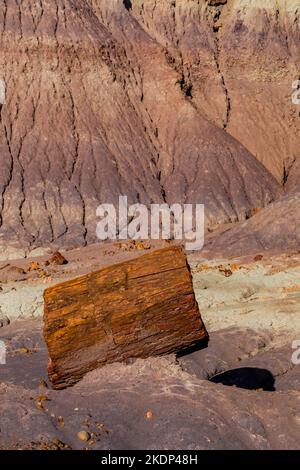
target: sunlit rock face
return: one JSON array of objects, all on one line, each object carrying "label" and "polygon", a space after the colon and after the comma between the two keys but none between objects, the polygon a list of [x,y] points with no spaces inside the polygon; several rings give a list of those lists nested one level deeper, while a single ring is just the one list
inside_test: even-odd
[{"label": "sunlit rock face", "polygon": [[5,87],[5,102],[1,105],[0,148],[1,167],[0,182],[1,244],[9,251],[9,246],[28,250],[53,243],[65,247],[83,245],[95,240],[96,220],[95,212],[99,202],[117,202],[120,193],[127,195],[130,202],[197,202],[206,204],[207,224],[232,222],[244,219],[282,194],[282,185],[288,190],[299,184],[299,107],[292,103],[292,83],[299,78],[299,37],[298,2],[271,2],[217,1],[167,0],[163,2],[148,1],[61,0],[57,2],[29,0],[18,5],[12,0],[8,0],[0,9],[0,77]]}]

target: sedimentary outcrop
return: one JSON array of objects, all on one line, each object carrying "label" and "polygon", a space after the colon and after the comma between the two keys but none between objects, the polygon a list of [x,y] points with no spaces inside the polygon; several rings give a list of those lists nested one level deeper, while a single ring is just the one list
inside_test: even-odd
[{"label": "sedimentary outcrop", "polygon": [[277,252],[296,251],[300,251],[300,229],[299,225],[300,195],[300,191],[294,191],[262,210],[249,220],[234,227],[228,230],[208,243],[207,247],[215,253],[217,252],[237,255],[273,250]]},{"label": "sedimentary outcrop", "polygon": [[[251,216],[253,209],[263,207],[281,195],[281,182],[287,187],[297,184],[298,161],[295,140],[298,134],[297,107],[291,103],[291,79],[296,69],[297,57],[298,19],[294,2],[274,13],[274,2],[257,10],[241,2],[171,1],[161,2],[82,0],[30,1],[18,3],[8,0],[0,8],[0,74],[5,86],[5,102],[1,105],[0,150],[1,167],[0,180],[1,243],[9,255],[11,247],[29,249],[54,243],[62,247],[83,245],[95,240],[96,208],[99,202],[116,202],[119,194],[126,194],[131,202],[200,202],[205,204],[208,224],[239,221]],[[253,19],[259,13],[259,28]]]}]

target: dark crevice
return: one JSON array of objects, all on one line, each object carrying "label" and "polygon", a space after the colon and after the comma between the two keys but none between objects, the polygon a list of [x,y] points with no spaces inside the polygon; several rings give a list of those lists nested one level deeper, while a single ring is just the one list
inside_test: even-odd
[{"label": "dark crevice", "polygon": [[123,3],[127,11],[131,11],[132,9],[132,1],[130,0],[123,0]]},{"label": "dark crevice", "polygon": [[186,81],[184,76],[183,75],[181,79],[179,82],[180,87],[185,96],[189,98],[193,98],[192,91],[193,87],[192,83]]},{"label": "dark crevice", "polygon": [[222,384],[226,386],[233,386],[244,389],[251,390],[262,390],[271,392],[275,391],[275,379],[272,373],[268,370],[254,367],[243,367],[241,368],[232,369],[220,374],[218,374],[210,378],[209,381],[218,384]]},{"label": "dark crevice", "polygon": [[296,160],[296,158],[294,158],[292,162],[289,165],[283,164],[283,169],[282,184],[284,188],[288,182],[289,176],[294,164]]},{"label": "dark crevice", "polygon": [[228,88],[227,88],[224,74],[221,67],[221,63],[220,59],[221,49],[220,39],[219,35],[221,26],[220,19],[221,21],[222,10],[224,6],[227,2],[219,2],[213,3],[209,2],[206,11],[206,16],[208,24],[212,29],[215,46],[214,57],[218,75],[219,75],[225,99],[226,107],[226,113],[223,119],[223,127],[225,131],[229,125],[231,114],[231,100]]}]

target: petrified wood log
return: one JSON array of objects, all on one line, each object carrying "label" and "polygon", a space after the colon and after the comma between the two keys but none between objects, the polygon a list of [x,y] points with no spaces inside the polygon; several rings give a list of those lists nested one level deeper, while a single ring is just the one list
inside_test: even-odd
[{"label": "petrified wood log", "polygon": [[174,352],[190,347],[207,337],[207,332],[201,319],[193,289],[191,276],[185,255],[180,247],[172,247],[153,252],[126,262],[120,263],[49,288],[44,293],[45,308],[44,315],[44,335],[48,347],[50,359],[48,369],[49,377],[55,389],[63,388],[72,385],[82,378],[84,374],[95,368],[112,362],[128,360],[129,358],[146,357]]}]

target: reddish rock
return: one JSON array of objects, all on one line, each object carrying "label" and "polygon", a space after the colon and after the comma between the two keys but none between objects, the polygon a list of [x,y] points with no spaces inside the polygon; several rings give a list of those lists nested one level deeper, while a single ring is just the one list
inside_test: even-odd
[{"label": "reddish rock", "polygon": [[44,263],[47,265],[63,265],[68,264],[68,262],[66,258],[58,251],[56,251],[51,257],[51,258]]},{"label": "reddish rock", "polygon": [[45,308],[44,312],[44,336],[48,347],[50,359],[48,368],[49,376],[54,388],[60,389],[72,385],[82,378],[89,371],[113,362],[122,362],[133,358],[154,356],[177,352],[196,345],[208,338],[206,330],[201,318],[193,289],[191,274],[183,251],[178,246],[155,251],[126,262],[120,263],[49,288],[44,293]]}]

